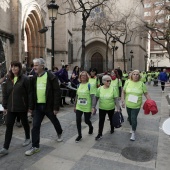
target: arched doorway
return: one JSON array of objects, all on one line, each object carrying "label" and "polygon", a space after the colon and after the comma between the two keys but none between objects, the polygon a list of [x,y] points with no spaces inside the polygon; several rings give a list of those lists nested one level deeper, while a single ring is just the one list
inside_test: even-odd
[{"label": "arched doorway", "polygon": [[97,68],[98,72],[99,73],[103,73],[103,58],[101,54],[97,52],[94,54],[93,55],[91,58],[91,68]]},{"label": "arched doorway", "polygon": [[[41,13],[38,7],[38,5],[35,5],[32,10],[29,11],[25,16],[25,21],[23,30],[24,40],[24,56],[26,61],[27,59],[27,64],[30,66],[34,58],[44,57],[45,55],[45,34],[40,34],[38,31],[44,27],[44,23],[43,19],[41,15]],[[23,59],[24,61],[24,58]]]}]

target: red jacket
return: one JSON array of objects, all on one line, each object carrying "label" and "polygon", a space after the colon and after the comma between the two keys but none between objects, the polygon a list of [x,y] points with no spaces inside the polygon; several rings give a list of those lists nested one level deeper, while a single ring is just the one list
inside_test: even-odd
[{"label": "red jacket", "polygon": [[154,114],[158,113],[158,109],[155,101],[150,99],[147,99],[144,104],[143,106],[144,114],[149,114],[151,110],[153,116]]}]

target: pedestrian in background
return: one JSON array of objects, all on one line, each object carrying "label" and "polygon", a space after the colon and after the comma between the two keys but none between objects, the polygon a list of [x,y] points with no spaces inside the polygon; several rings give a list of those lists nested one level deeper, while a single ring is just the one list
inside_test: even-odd
[{"label": "pedestrian in background", "polygon": [[123,76],[122,69],[121,71],[120,66],[118,66],[117,69],[114,70],[117,70],[118,74],[120,79],[122,79],[122,74]]},{"label": "pedestrian in background", "polygon": [[[68,75],[69,65],[65,65],[64,68],[61,69],[61,71],[59,71],[58,77],[60,81],[61,85],[60,83],[60,88],[66,88],[66,87],[70,81],[68,77]],[[65,107],[62,105],[69,105],[67,102],[66,104],[65,97],[63,97],[61,98],[60,107]],[[66,96],[65,90],[63,96]]]},{"label": "pedestrian in background", "polygon": [[[79,67],[77,66],[75,66],[72,73],[70,80],[71,82],[71,86],[76,89],[77,89],[77,88],[79,84],[78,77],[79,79]],[[75,90],[71,90],[71,101],[70,99],[71,104],[74,104],[76,95],[76,91]]]},{"label": "pedestrian in background", "polygon": [[122,80],[122,88],[124,86],[125,82],[128,78],[128,72],[127,74],[126,70],[123,71]]},{"label": "pedestrian in background", "polygon": [[79,78],[80,84],[77,90],[77,92],[75,106],[74,110],[76,114],[76,121],[78,133],[78,137],[75,140],[76,144],[77,143],[82,139],[81,124],[83,112],[84,114],[85,122],[89,127],[89,133],[90,135],[93,134],[93,128],[92,124],[90,120],[92,112],[93,114],[94,112],[94,108],[95,102],[92,97],[94,97],[93,96],[90,85],[88,82],[89,79],[88,74],[86,71],[82,71],[80,74]]},{"label": "pedestrian in background", "polygon": [[137,126],[137,117],[141,107],[142,103],[142,95],[145,94],[143,95],[147,98],[145,99],[150,99],[150,97],[147,91],[146,86],[141,80],[140,82],[140,74],[139,70],[136,70],[132,71],[130,76],[130,80],[126,83],[125,84],[122,91],[122,107],[124,108],[126,103],[126,109],[128,114],[129,122],[131,126],[131,132],[130,130],[131,135],[130,139],[131,141],[135,141],[135,133]]},{"label": "pedestrian in background", "polygon": [[8,154],[8,151],[10,144],[13,132],[13,128],[15,121],[16,117],[19,116],[20,118],[25,131],[25,140],[23,144],[23,146],[27,146],[31,143],[30,136],[30,129],[27,117],[27,112],[32,109],[32,102],[30,85],[28,77],[22,74],[22,67],[21,63],[17,61],[13,61],[10,65],[11,66],[8,74],[5,81],[2,86],[2,91],[3,101],[2,105],[4,109],[4,113],[6,114],[6,125],[5,140],[3,148],[0,150],[0,154],[4,155]]},{"label": "pedestrian in background", "polygon": [[164,93],[165,85],[165,84],[168,80],[168,75],[167,77],[166,69],[163,69],[163,72],[160,73],[158,78],[161,83],[161,88],[163,93]]},{"label": "pedestrian in background", "polygon": [[58,81],[55,75],[54,75],[49,71],[45,71],[45,61],[41,58],[37,58],[33,60],[34,65],[34,69],[36,74],[32,79],[33,83],[32,82],[33,88],[33,94],[34,108],[35,108],[33,116],[32,140],[32,146],[29,150],[25,152],[25,155],[29,156],[34,154],[40,151],[39,147],[40,139],[40,127],[45,115],[49,118],[53,125],[56,131],[58,137],[57,141],[60,142],[63,140],[62,137],[62,129],[59,121],[57,117],[58,111],[59,113],[60,97],[60,90],[59,86]]},{"label": "pedestrian in background", "polygon": [[[89,77],[89,81],[91,90],[92,100],[95,100],[95,98],[98,87],[100,87],[100,81],[97,75],[97,69],[95,68],[91,69],[90,68]],[[94,115],[95,115],[97,110],[95,109]]]}]

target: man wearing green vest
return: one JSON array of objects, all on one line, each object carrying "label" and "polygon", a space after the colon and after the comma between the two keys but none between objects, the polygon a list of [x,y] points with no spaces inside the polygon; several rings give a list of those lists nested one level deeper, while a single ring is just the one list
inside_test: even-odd
[{"label": "man wearing green vest", "polygon": [[49,118],[53,125],[56,131],[58,137],[57,141],[60,142],[63,140],[62,137],[62,129],[59,121],[56,116],[57,115],[59,111],[60,99],[61,97],[59,85],[56,76],[51,73],[52,72],[45,71],[45,61],[41,58],[37,58],[33,60],[34,65],[34,69],[36,74],[32,79],[32,83],[33,101],[35,106],[34,111],[33,118],[32,139],[32,146],[29,150],[25,152],[25,155],[30,156],[40,151],[39,147],[40,139],[40,132],[41,122],[42,122],[45,115]]}]

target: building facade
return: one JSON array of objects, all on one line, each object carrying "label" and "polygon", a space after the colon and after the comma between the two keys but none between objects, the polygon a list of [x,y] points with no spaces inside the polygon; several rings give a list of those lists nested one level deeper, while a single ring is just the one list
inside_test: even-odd
[{"label": "building facade", "polygon": [[[152,24],[155,28],[159,29],[162,33],[158,32],[157,33],[154,38],[156,39],[157,35],[160,39],[161,38],[164,36],[166,36],[166,32],[168,28],[170,16],[169,10],[167,10],[167,7],[170,6],[170,1],[168,0],[145,0],[144,3],[144,19],[147,23],[151,25]],[[164,40],[162,40],[158,41],[162,44],[157,43],[156,42],[152,40],[151,35],[149,35],[153,32],[151,30],[149,31],[148,40],[148,46],[147,48],[149,60],[148,61],[148,65],[151,71],[152,70],[162,70],[163,68],[167,68],[170,72],[170,67],[169,56],[166,50],[161,45],[161,44],[165,45],[166,47],[167,42]]]},{"label": "building facade", "polygon": [[[42,57],[46,60],[48,69],[51,69],[51,61],[52,57],[51,52],[51,22],[49,19],[47,6],[50,2],[50,0],[22,0],[18,1],[14,0],[2,0],[0,3],[0,36],[5,53],[7,68],[12,60],[27,61],[28,65],[30,66],[34,58],[38,57]],[[61,0],[55,1],[59,6],[59,14],[57,20],[55,20],[55,29],[54,38],[55,46],[54,65],[61,69],[62,64],[69,64],[72,68],[76,65],[80,66],[82,61],[81,60],[82,44],[81,46],[82,34],[82,17],[81,13],[74,14],[70,13],[65,14],[67,8],[73,9],[78,7],[76,2],[74,0],[70,0],[66,4]],[[123,69],[124,61],[126,70],[136,69],[144,70],[145,66],[144,57],[146,53],[146,41],[139,35],[127,33],[127,35],[122,36],[122,42],[126,36],[129,36],[129,42],[126,38],[126,43],[124,48],[125,52],[125,60],[123,58],[123,47],[121,43],[117,42],[118,49],[114,52],[114,63],[115,67],[119,66]],[[106,70],[106,49],[107,47],[104,35],[99,31],[91,29],[90,24],[95,17],[90,16],[87,22],[87,26],[85,40],[85,64],[84,68],[87,70],[92,67],[97,67],[100,73]],[[139,0],[127,0],[126,3],[122,0],[119,1],[111,7],[122,13],[127,13],[133,9],[136,16],[142,16],[143,12],[143,7]],[[113,51],[110,41],[108,47],[108,68],[112,70],[113,62]],[[49,30],[43,34],[38,31],[45,27]],[[129,19],[129,22],[137,23],[137,19],[133,19],[133,21]],[[98,17],[98,11],[94,15]],[[131,57],[131,49],[134,57]],[[109,13],[110,17],[113,15]],[[120,15],[117,12],[116,15]]]}]

